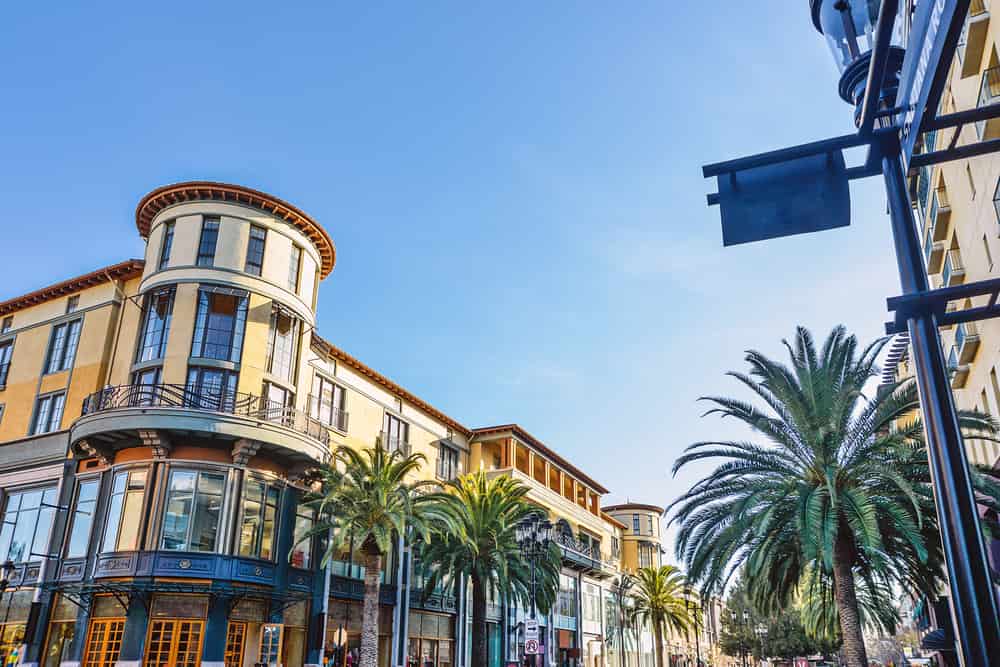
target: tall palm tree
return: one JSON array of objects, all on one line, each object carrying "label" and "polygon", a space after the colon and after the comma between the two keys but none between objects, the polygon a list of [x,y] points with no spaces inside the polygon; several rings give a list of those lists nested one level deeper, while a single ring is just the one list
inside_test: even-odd
[{"label": "tall palm tree", "polygon": [[687,579],[677,566],[667,565],[658,568],[654,567],[641,568],[636,571],[632,590],[633,604],[632,614],[643,623],[648,623],[652,628],[655,642],[654,653],[657,667],[663,667],[663,640],[665,631],[669,629],[685,634],[692,625],[692,620],[689,604]]},{"label": "tall palm tree", "polygon": [[[527,501],[528,487],[514,478],[501,476],[490,479],[483,471],[462,476],[448,483],[445,492],[438,496],[447,518],[439,523],[441,530],[421,547],[421,560],[428,567],[426,590],[432,590],[447,578],[458,582],[471,580],[472,598],[472,665],[487,665],[487,597],[490,592],[512,603],[525,605],[530,604],[531,564],[522,557],[515,527],[522,521],[547,515],[545,510]],[[558,548],[551,542],[542,558],[537,562],[536,579],[537,601],[540,612],[546,613],[555,600],[560,562]]]},{"label": "tall palm tree", "polygon": [[437,517],[433,494],[421,494],[421,487],[428,483],[407,481],[409,476],[419,470],[426,458],[420,454],[403,455],[399,450],[389,452],[380,446],[360,451],[342,446],[336,450],[329,465],[319,471],[323,490],[307,500],[307,504],[317,509],[317,524],[303,539],[316,535],[333,534],[322,560],[324,568],[333,556],[350,548],[350,544],[359,544],[365,570],[360,653],[360,667],[378,667],[378,612],[381,571],[385,555],[391,553],[394,537],[407,534],[429,537],[429,524]]},{"label": "tall palm tree", "polygon": [[[890,582],[931,594],[941,581],[942,556],[921,424],[916,414],[919,407],[915,384],[906,380],[868,397],[863,390],[877,372],[876,359],[887,339],[880,339],[860,351],[856,338],[837,326],[818,351],[808,330],[798,327],[793,345],[785,341],[791,362],[790,367],[754,351],[747,352],[750,374],[730,373],[767,407],[726,397],[705,397],[714,406],[707,412],[737,419],[766,442],[712,441],[692,444],[674,464],[674,473],[690,463],[719,458],[723,462],[671,505],[672,521],[680,524],[676,553],[686,564],[689,575],[707,590],[720,590],[736,568],[746,564],[750,597],[762,611],[789,605],[808,568],[817,567],[829,576],[849,667],[867,666],[856,580]],[[978,438],[992,438],[997,426],[988,416],[977,412],[959,412],[960,426]],[[973,476],[980,491],[988,491],[985,476]],[[1000,497],[994,488],[983,502],[994,502]]]}]

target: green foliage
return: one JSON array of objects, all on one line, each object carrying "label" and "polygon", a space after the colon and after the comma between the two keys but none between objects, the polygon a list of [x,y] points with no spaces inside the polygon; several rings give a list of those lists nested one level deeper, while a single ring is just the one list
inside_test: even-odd
[{"label": "green foliage", "polygon": [[366,551],[384,554],[391,552],[394,536],[405,534],[429,537],[429,527],[440,515],[433,495],[419,492],[427,484],[406,482],[409,475],[419,470],[426,457],[420,454],[404,455],[398,451],[388,452],[379,446],[361,451],[341,446],[335,452],[329,465],[320,471],[322,491],[307,498],[306,504],[316,509],[318,518],[316,525],[303,539],[316,535],[326,535],[332,529],[333,536],[321,561],[324,567],[333,556],[347,548],[352,539]]},{"label": "green foliage", "polygon": [[634,575],[630,592],[632,600],[631,615],[642,623],[648,623],[654,628],[658,626],[662,632],[671,629],[679,633],[684,633],[693,628],[694,620],[687,591],[687,582],[685,576],[675,565],[641,568]]},{"label": "green foliage", "polygon": [[[914,592],[933,593],[941,583],[943,560],[924,444],[915,382],[905,381],[866,397],[865,385],[877,375],[876,359],[886,342],[883,338],[862,349],[843,327],[836,327],[818,350],[809,331],[800,327],[792,344],[785,342],[791,362],[788,366],[752,350],[746,355],[750,373],[729,373],[765,406],[725,397],[704,397],[713,407],[706,413],[731,417],[746,425],[763,442],[711,441],[692,444],[675,463],[674,472],[690,464],[710,460],[722,460],[716,468],[670,506],[678,525],[677,554],[686,565],[690,577],[707,592],[722,590],[736,569],[745,565],[749,600],[757,610],[776,613],[789,607],[805,584],[808,571],[817,572],[816,591],[827,595],[836,563],[853,573],[862,597],[878,598],[892,584]],[[989,416],[976,412],[960,412],[960,425],[978,439],[992,439],[997,427]],[[1000,498],[1000,487],[981,470],[973,477],[978,490],[995,505]],[[815,617],[815,629],[831,629],[832,616]],[[892,619],[882,614],[870,614],[869,622],[888,625]]]},{"label": "green foliage", "polygon": [[[522,557],[516,534],[517,524],[530,518],[547,516],[545,510],[527,501],[528,487],[512,477],[502,476],[489,479],[483,471],[462,476],[447,484],[445,492],[433,496],[438,503],[439,522],[432,538],[419,544],[420,558],[427,569],[426,590],[430,591],[448,578],[469,578],[487,587],[496,596],[527,606],[530,602],[531,564]],[[546,614],[555,600],[559,582],[560,554],[557,546],[550,544],[548,550],[537,563],[536,580],[537,607]]]}]

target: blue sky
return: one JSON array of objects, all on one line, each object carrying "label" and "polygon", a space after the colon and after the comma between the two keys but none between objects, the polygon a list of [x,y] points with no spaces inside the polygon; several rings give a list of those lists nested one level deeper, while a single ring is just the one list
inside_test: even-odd
[{"label": "blue sky", "polygon": [[701,164],[851,131],[851,109],[837,98],[835,66],[809,19],[806,1],[763,0],[755,3],[412,3],[337,5],[330,3],[127,3],[41,9],[27,2],[9,6],[0,47],[6,102],[0,106],[0,191],[5,205],[0,222],[0,299],[142,253],[132,214],[141,195],[164,183],[193,179],[231,181],[268,191],[301,206],[327,228],[338,246],[338,266],[320,289],[320,333],[471,427],[517,421],[612,490],[607,499],[667,503],[696,478],[695,468],[673,479],[668,470],[680,449],[699,439],[747,435],[714,418],[701,419],[698,395],[740,392],[722,373],[742,367],[745,348],[781,353],[780,341],[801,322],[822,335],[840,321],[867,340],[882,332],[886,297],[899,292],[880,181],[852,186],[854,221],[851,228],[723,250],[718,211],[704,204],[714,184],[701,178]]}]

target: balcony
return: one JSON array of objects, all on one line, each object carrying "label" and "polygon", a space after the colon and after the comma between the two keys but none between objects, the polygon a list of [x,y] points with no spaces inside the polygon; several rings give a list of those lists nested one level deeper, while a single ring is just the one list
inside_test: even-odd
[{"label": "balcony", "polygon": [[960,364],[958,354],[956,347],[953,345],[949,353],[947,363],[948,369],[951,374],[951,385],[953,389],[959,389],[965,387],[969,374],[969,368],[968,364]]},{"label": "balcony", "polygon": [[348,413],[341,408],[326,404],[321,404],[319,397],[311,394],[308,397],[309,413],[310,417],[339,431],[347,433],[348,428]]},{"label": "balcony", "polygon": [[935,274],[941,271],[945,247],[944,242],[934,242],[932,237],[933,231],[926,236],[924,247],[924,252],[927,265],[927,274]]},{"label": "balcony", "polygon": [[980,345],[980,338],[977,327],[974,322],[966,322],[957,325],[955,335],[955,346],[958,351],[958,364],[967,364],[973,362]]},{"label": "balcony", "polygon": [[960,65],[960,74],[962,78],[974,76],[979,72],[985,48],[990,17],[988,4],[987,0],[971,0],[968,16],[964,23],[957,47],[956,52]]},{"label": "balcony", "polygon": [[960,251],[956,248],[948,251],[942,270],[942,283],[944,287],[958,285],[964,282],[965,276],[965,270],[962,263]]},{"label": "balcony", "polygon": [[917,206],[919,218],[922,226],[924,223],[924,218],[927,211],[928,203],[928,198],[930,190],[931,171],[930,167],[925,166],[920,168],[917,174],[915,192],[913,193],[914,197],[914,205]]},{"label": "balcony", "polygon": [[929,223],[932,227],[932,235],[933,241],[946,241],[950,230],[951,208],[945,187],[939,187],[934,192],[931,203]]},{"label": "balcony", "polygon": [[[1000,100],[1000,67],[993,67],[983,72],[977,107],[981,108],[997,104]],[[988,120],[977,121],[976,126],[979,140],[994,139],[1000,137],[1000,119],[992,119]]]},{"label": "balcony", "polygon": [[81,417],[71,426],[71,444],[89,441],[91,446],[98,445],[105,450],[131,446],[151,440],[151,432],[159,447],[169,447],[169,437],[158,435],[173,432],[234,440],[244,439],[258,443],[263,451],[272,450],[291,459],[325,463],[329,457],[330,433],[321,422],[294,408],[250,394],[214,391],[207,388],[199,390],[176,384],[131,384],[107,387],[84,398]]},{"label": "balcony", "polygon": [[405,440],[397,436],[392,436],[383,430],[379,436],[378,444],[389,452],[398,451],[404,456],[408,456],[411,452],[411,445]]}]

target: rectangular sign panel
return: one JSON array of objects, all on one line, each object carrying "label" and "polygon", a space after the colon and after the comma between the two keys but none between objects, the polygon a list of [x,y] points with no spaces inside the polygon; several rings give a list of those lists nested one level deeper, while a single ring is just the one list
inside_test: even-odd
[{"label": "rectangular sign panel", "polygon": [[850,222],[850,193],[843,153],[837,150],[815,155],[810,155],[769,165],[720,174],[718,178],[719,202],[721,213],[724,245],[726,246],[847,226]]},{"label": "rectangular sign panel", "polygon": [[[904,164],[908,165],[927,109],[928,100],[936,106],[938,100],[929,100],[932,84],[940,67],[948,68],[954,53],[954,46],[945,54],[944,49],[950,27],[954,24],[955,34],[954,45],[967,14],[970,0],[923,0],[918,3],[905,48],[906,54],[902,69],[897,104],[902,110],[895,123],[901,127],[901,142]],[[907,10],[911,3],[907,2]]]}]

